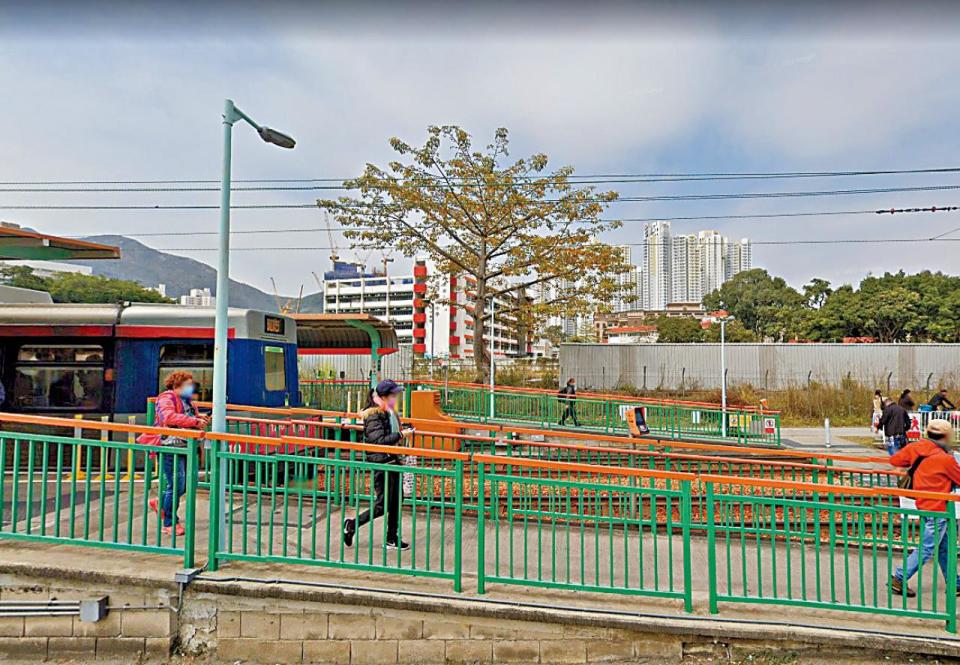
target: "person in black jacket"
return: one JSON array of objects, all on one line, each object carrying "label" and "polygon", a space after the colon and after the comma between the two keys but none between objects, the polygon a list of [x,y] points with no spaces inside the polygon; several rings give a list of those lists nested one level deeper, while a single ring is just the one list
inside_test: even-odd
[{"label": "person in black jacket", "polygon": [[879,422],[879,427],[884,431],[884,440],[888,452],[891,456],[907,445],[907,432],[911,426],[911,419],[907,409],[899,403],[895,403],[887,398],[884,402],[884,407]]},{"label": "person in black jacket", "polygon": [[[352,546],[357,530],[369,522],[386,514],[387,519],[386,548],[408,550],[410,545],[399,538],[402,495],[402,475],[400,471],[378,469],[373,471],[374,504],[372,510],[364,510],[354,519],[345,519],[343,527],[343,539],[346,546]],[[366,406],[360,414],[364,424],[364,441],[369,444],[383,446],[395,446],[412,433],[412,429],[402,429],[396,411],[397,398],[404,390],[392,380],[380,381],[375,389],[370,391]],[[378,452],[366,452],[365,457],[366,461],[378,464],[400,465],[400,458],[397,454]]]},{"label": "person in black jacket", "polygon": [[566,384],[559,392],[560,400],[566,403],[560,422],[561,427],[565,424],[568,417],[572,418],[573,422],[576,427],[580,427],[575,408],[575,402],[576,390],[575,379],[571,377]]},{"label": "person in black jacket", "polygon": [[956,410],[957,407],[948,399],[948,392],[946,388],[942,388],[929,400],[928,405],[932,411],[945,410]]}]

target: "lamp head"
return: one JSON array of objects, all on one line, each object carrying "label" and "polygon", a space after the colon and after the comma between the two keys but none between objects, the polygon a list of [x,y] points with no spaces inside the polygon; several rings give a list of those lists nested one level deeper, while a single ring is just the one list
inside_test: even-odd
[{"label": "lamp head", "polygon": [[261,138],[266,142],[288,149],[293,149],[296,143],[293,138],[283,133],[265,126],[260,126],[257,130]]}]

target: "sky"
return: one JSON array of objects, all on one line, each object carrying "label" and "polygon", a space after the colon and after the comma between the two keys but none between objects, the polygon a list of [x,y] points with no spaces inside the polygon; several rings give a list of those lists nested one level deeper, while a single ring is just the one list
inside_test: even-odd
[{"label": "sky", "polygon": [[[0,2],[0,181],[219,179],[222,111],[227,96],[259,122],[294,135],[298,144],[292,152],[264,144],[248,126],[235,126],[233,178],[345,178],[358,174],[366,163],[384,164],[394,156],[387,142],[393,135],[418,145],[429,125],[460,124],[484,146],[499,126],[511,130],[511,158],[546,152],[552,166],[572,165],[581,174],[793,172],[951,168],[959,165],[960,15],[946,4],[687,3],[681,11],[643,3],[272,3],[268,12],[253,4]],[[959,245],[949,241],[860,244],[762,245],[770,240],[927,239],[960,227],[960,212],[902,215],[852,214],[770,219],[675,221],[675,234],[711,229],[755,240],[754,263],[799,286],[815,277],[854,285],[868,273],[932,269],[960,275]],[[65,211],[4,209],[2,205],[217,205],[218,192],[11,192],[15,185],[0,185],[0,219],[60,235],[214,232],[218,210]],[[617,219],[839,211],[959,204],[960,189],[839,196],[615,203],[604,216]],[[282,294],[317,290],[312,274],[328,268],[329,253],[330,240],[325,232],[235,235],[230,276],[269,291],[274,277]],[[788,192],[960,185],[960,173],[925,174],[782,180],[611,184],[623,196]],[[325,224],[317,209],[234,210],[234,230],[314,228]],[[214,264],[216,236],[151,235],[138,238],[148,245]],[[309,203],[330,191],[236,191],[234,204]],[[642,223],[628,222],[604,239],[617,244],[642,241]],[[359,258],[377,264],[381,252],[359,251]],[[351,255],[341,235],[333,235],[342,255]]]}]

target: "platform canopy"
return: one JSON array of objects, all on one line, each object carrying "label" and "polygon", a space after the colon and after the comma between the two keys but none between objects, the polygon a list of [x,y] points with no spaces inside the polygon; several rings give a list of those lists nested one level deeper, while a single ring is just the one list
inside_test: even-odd
[{"label": "platform canopy", "polygon": [[297,327],[298,353],[306,355],[316,354],[323,355],[370,355],[372,362],[370,381],[373,386],[379,377],[381,357],[397,351],[397,338],[393,326],[387,322],[365,313],[347,314],[321,314],[299,313],[290,315],[296,321]]},{"label": "platform canopy", "polygon": [[395,331],[391,324],[371,315],[362,313],[352,314],[323,314],[299,313],[290,315],[296,321],[298,346],[299,352],[304,354],[363,355],[371,353],[372,349],[376,348],[381,356],[396,352],[397,348],[397,339]]},{"label": "platform canopy", "polygon": [[120,248],[81,240],[48,235],[13,227],[0,225],[0,260],[39,260],[52,261],[78,259],[120,259]]}]

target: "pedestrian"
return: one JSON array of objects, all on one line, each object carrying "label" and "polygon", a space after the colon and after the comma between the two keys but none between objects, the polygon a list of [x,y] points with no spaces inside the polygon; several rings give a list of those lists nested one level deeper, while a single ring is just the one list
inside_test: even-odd
[{"label": "pedestrian", "polygon": [[[890,458],[891,465],[908,469],[912,478],[911,489],[921,492],[948,494],[960,483],[960,467],[951,452],[953,429],[949,422],[939,419],[929,421],[926,430],[926,437],[902,449]],[[960,595],[960,578],[948,579],[948,547],[947,534],[948,528],[947,501],[935,498],[916,498],[918,510],[943,513],[942,517],[924,517],[920,547],[912,550],[907,557],[905,568],[898,567],[894,572],[890,582],[890,589],[896,594],[915,597],[917,593],[906,584],[931,557],[936,550],[939,565],[948,585],[953,584],[957,595]]]},{"label": "pedestrian", "polygon": [[882,414],[884,398],[881,390],[877,389],[874,394],[872,402],[873,406],[873,410],[871,422],[871,428],[874,433],[879,432],[879,421]]},{"label": "pedestrian", "polygon": [[[347,547],[352,546],[358,529],[372,520],[386,515],[387,520],[386,547],[391,549],[408,550],[410,545],[401,539],[400,532],[402,497],[402,471],[378,468],[373,471],[374,504],[372,510],[364,510],[354,519],[345,519],[343,526],[343,540]],[[404,390],[393,380],[383,380],[369,393],[366,406],[360,413],[363,423],[364,441],[368,444],[382,446],[397,446],[405,439],[409,440],[414,434],[413,428],[402,428],[397,413],[398,397]],[[381,452],[365,452],[366,461],[380,465],[401,465],[400,454]]]},{"label": "pedestrian", "polygon": [[561,403],[565,403],[561,419],[559,425],[564,426],[568,417],[573,419],[574,426],[580,427],[575,408],[576,384],[575,378],[571,377],[566,384],[558,393],[560,397]]},{"label": "pedestrian", "polygon": [[931,397],[927,404],[930,411],[939,411],[956,410],[957,407],[948,399],[948,392],[946,388],[941,388],[938,392]]},{"label": "pedestrian", "polygon": [[[210,424],[210,416],[198,414],[192,402],[196,387],[192,373],[177,370],[170,373],[164,383],[166,390],[157,397],[155,407],[155,423],[156,427],[205,430]],[[151,498],[148,503],[152,511],[159,514],[162,524],[162,532],[168,535],[175,532],[179,536],[184,535],[185,531],[177,516],[180,501],[186,490],[186,455],[161,452],[158,453],[163,481],[159,499]],[[190,441],[181,437],[143,434],[137,442],[172,449],[183,449],[191,445]]]},{"label": "pedestrian", "polygon": [[901,393],[897,401],[900,404],[909,410],[911,408],[916,404],[912,397],[912,393],[910,389],[904,389]]},{"label": "pedestrian", "polygon": [[895,403],[889,399],[885,399],[883,409],[877,427],[883,431],[885,444],[889,455],[893,455],[907,445],[907,432],[910,428],[911,422],[909,414],[901,404]]}]

